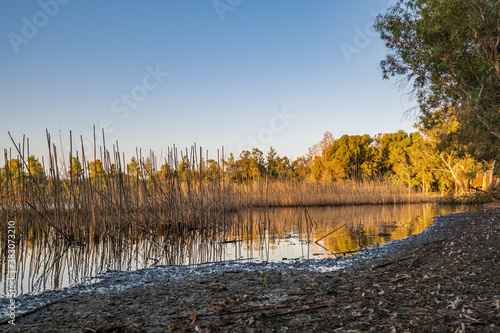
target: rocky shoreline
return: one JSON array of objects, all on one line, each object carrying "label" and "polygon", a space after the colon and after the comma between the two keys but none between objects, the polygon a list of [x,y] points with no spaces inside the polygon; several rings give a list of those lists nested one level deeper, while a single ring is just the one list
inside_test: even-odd
[{"label": "rocky shoreline", "polygon": [[[17,317],[13,326],[3,321],[0,331],[11,332],[263,332],[487,332],[500,332],[500,211],[495,209],[440,216],[434,225],[420,234],[344,258],[336,259],[291,261],[282,263],[229,263],[207,264],[194,267],[166,267],[127,272],[110,272],[100,277],[97,283],[43,293],[35,296],[23,295],[17,299]],[[0,312],[8,305],[3,299]]]}]

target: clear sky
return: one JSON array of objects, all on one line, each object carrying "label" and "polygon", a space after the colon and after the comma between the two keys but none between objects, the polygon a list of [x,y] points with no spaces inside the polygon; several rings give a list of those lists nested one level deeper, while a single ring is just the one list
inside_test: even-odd
[{"label": "clear sky", "polygon": [[75,143],[82,134],[86,143],[93,127],[105,127],[107,144],[119,140],[120,148],[130,158],[137,147],[157,154],[171,146],[186,147],[195,142],[214,155],[221,146],[238,154],[243,149],[260,148],[265,154],[272,145],[281,156],[299,157],[322,138],[324,132],[331,131],[336,139],[344,134],[371,134],[394,132],[398,130],[413,131],[414,119],[405,119],[404,112],[412,106],[390,81],[383,81],[378,64],[385,54],[384,45],[372,28],[375,15],[389,7],[389,0],[338,1],[334,0],[180,0],[148,1],[114,0],[104,1],[52,0],[30,1],[1,0],[0,6],[0,148],[11,148],[8,130],[19,143],[24,133],[30,140],[30,153],[41,155],[47,152],[45,128],[59,146],[59,132],[66,150],[69,146],[69,130]]}]

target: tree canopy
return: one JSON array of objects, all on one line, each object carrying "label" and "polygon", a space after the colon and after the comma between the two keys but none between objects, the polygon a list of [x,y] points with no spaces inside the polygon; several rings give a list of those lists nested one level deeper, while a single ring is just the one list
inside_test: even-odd
[{"label": "tree canopy", "polygon": [[475,131],[488,132],[500,139],[500,0],[401,0],[384,14],[378,16],[375,26],[385,43],[388,50],[387,56],[381,63],[384,78],[399,77],[403,85],[409,86],[413,97],[417,99],[424,116],[441,109],[453,107],[460,122],[475,127]]}]

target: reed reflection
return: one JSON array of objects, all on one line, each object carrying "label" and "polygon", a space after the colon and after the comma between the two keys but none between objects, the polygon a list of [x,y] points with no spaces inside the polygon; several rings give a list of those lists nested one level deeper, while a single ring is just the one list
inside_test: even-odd
[{"label": "reed reflection", "polygon": [[[370,205],[327,207],[251,209],[226,215],[224,222],[214,228],[195,228],[183,230],[181,237],[174,237],[172,232],[161,227],[155,232],[144,232],[140,237],[136,233],[119,237],[91,238],[87,244],[77,246],[63,241],[55,236],[31,233],[29,239],[20,239],[16,258],[18,265],[17,288],[18,294],[31,293],[88,282],[103,272],[115,270],[131,270],[166,265],[194,265],[204,263],[226,261],[275,261],[335,257],[357,252],[371,246],[384,244],[392,240],[404,238],[421,232],[433,222],[433,216],[462,211],[472,208],[464,206],[447,206],[432,204],[411,204],[407,205]],[[5,281],[7,254],[2,248],[1,283],[2,292],[6,293]]]}]

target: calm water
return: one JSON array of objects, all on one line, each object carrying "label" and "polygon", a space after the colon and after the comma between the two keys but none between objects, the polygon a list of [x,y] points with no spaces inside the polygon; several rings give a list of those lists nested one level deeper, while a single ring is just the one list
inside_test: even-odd
[{"label": "calm water", "polygon": [[[174,241],[160,237],[136,241],[124,239],[119,242],[94,244],[85,247],[51,248],[43,245],[26,242],[19,244],[18,254],[17,294],[36,293],[48,289],[59,288],[90,281],[92,277],[109,270],[132,270],[149,267],[153,265],[190,265],[210,262],[227,261],[280,261],[296,259],[318,259],[338,256],[357,251],[378,244],[384,244],[392,240],[404,238],[419,233],[432,224],[434,216],[474,209],[469,206],[425,204],[406,205],[360,206],[300,208],[281,208],[261,210],[237,214],[234,218],[236,222],[232,230],[222,230],[216,239],[206,239],[194,230],[185,239]],[[1,269],[1,285],[2,296],[6,293],[5,275],[6,271],[4,258]]]}]

